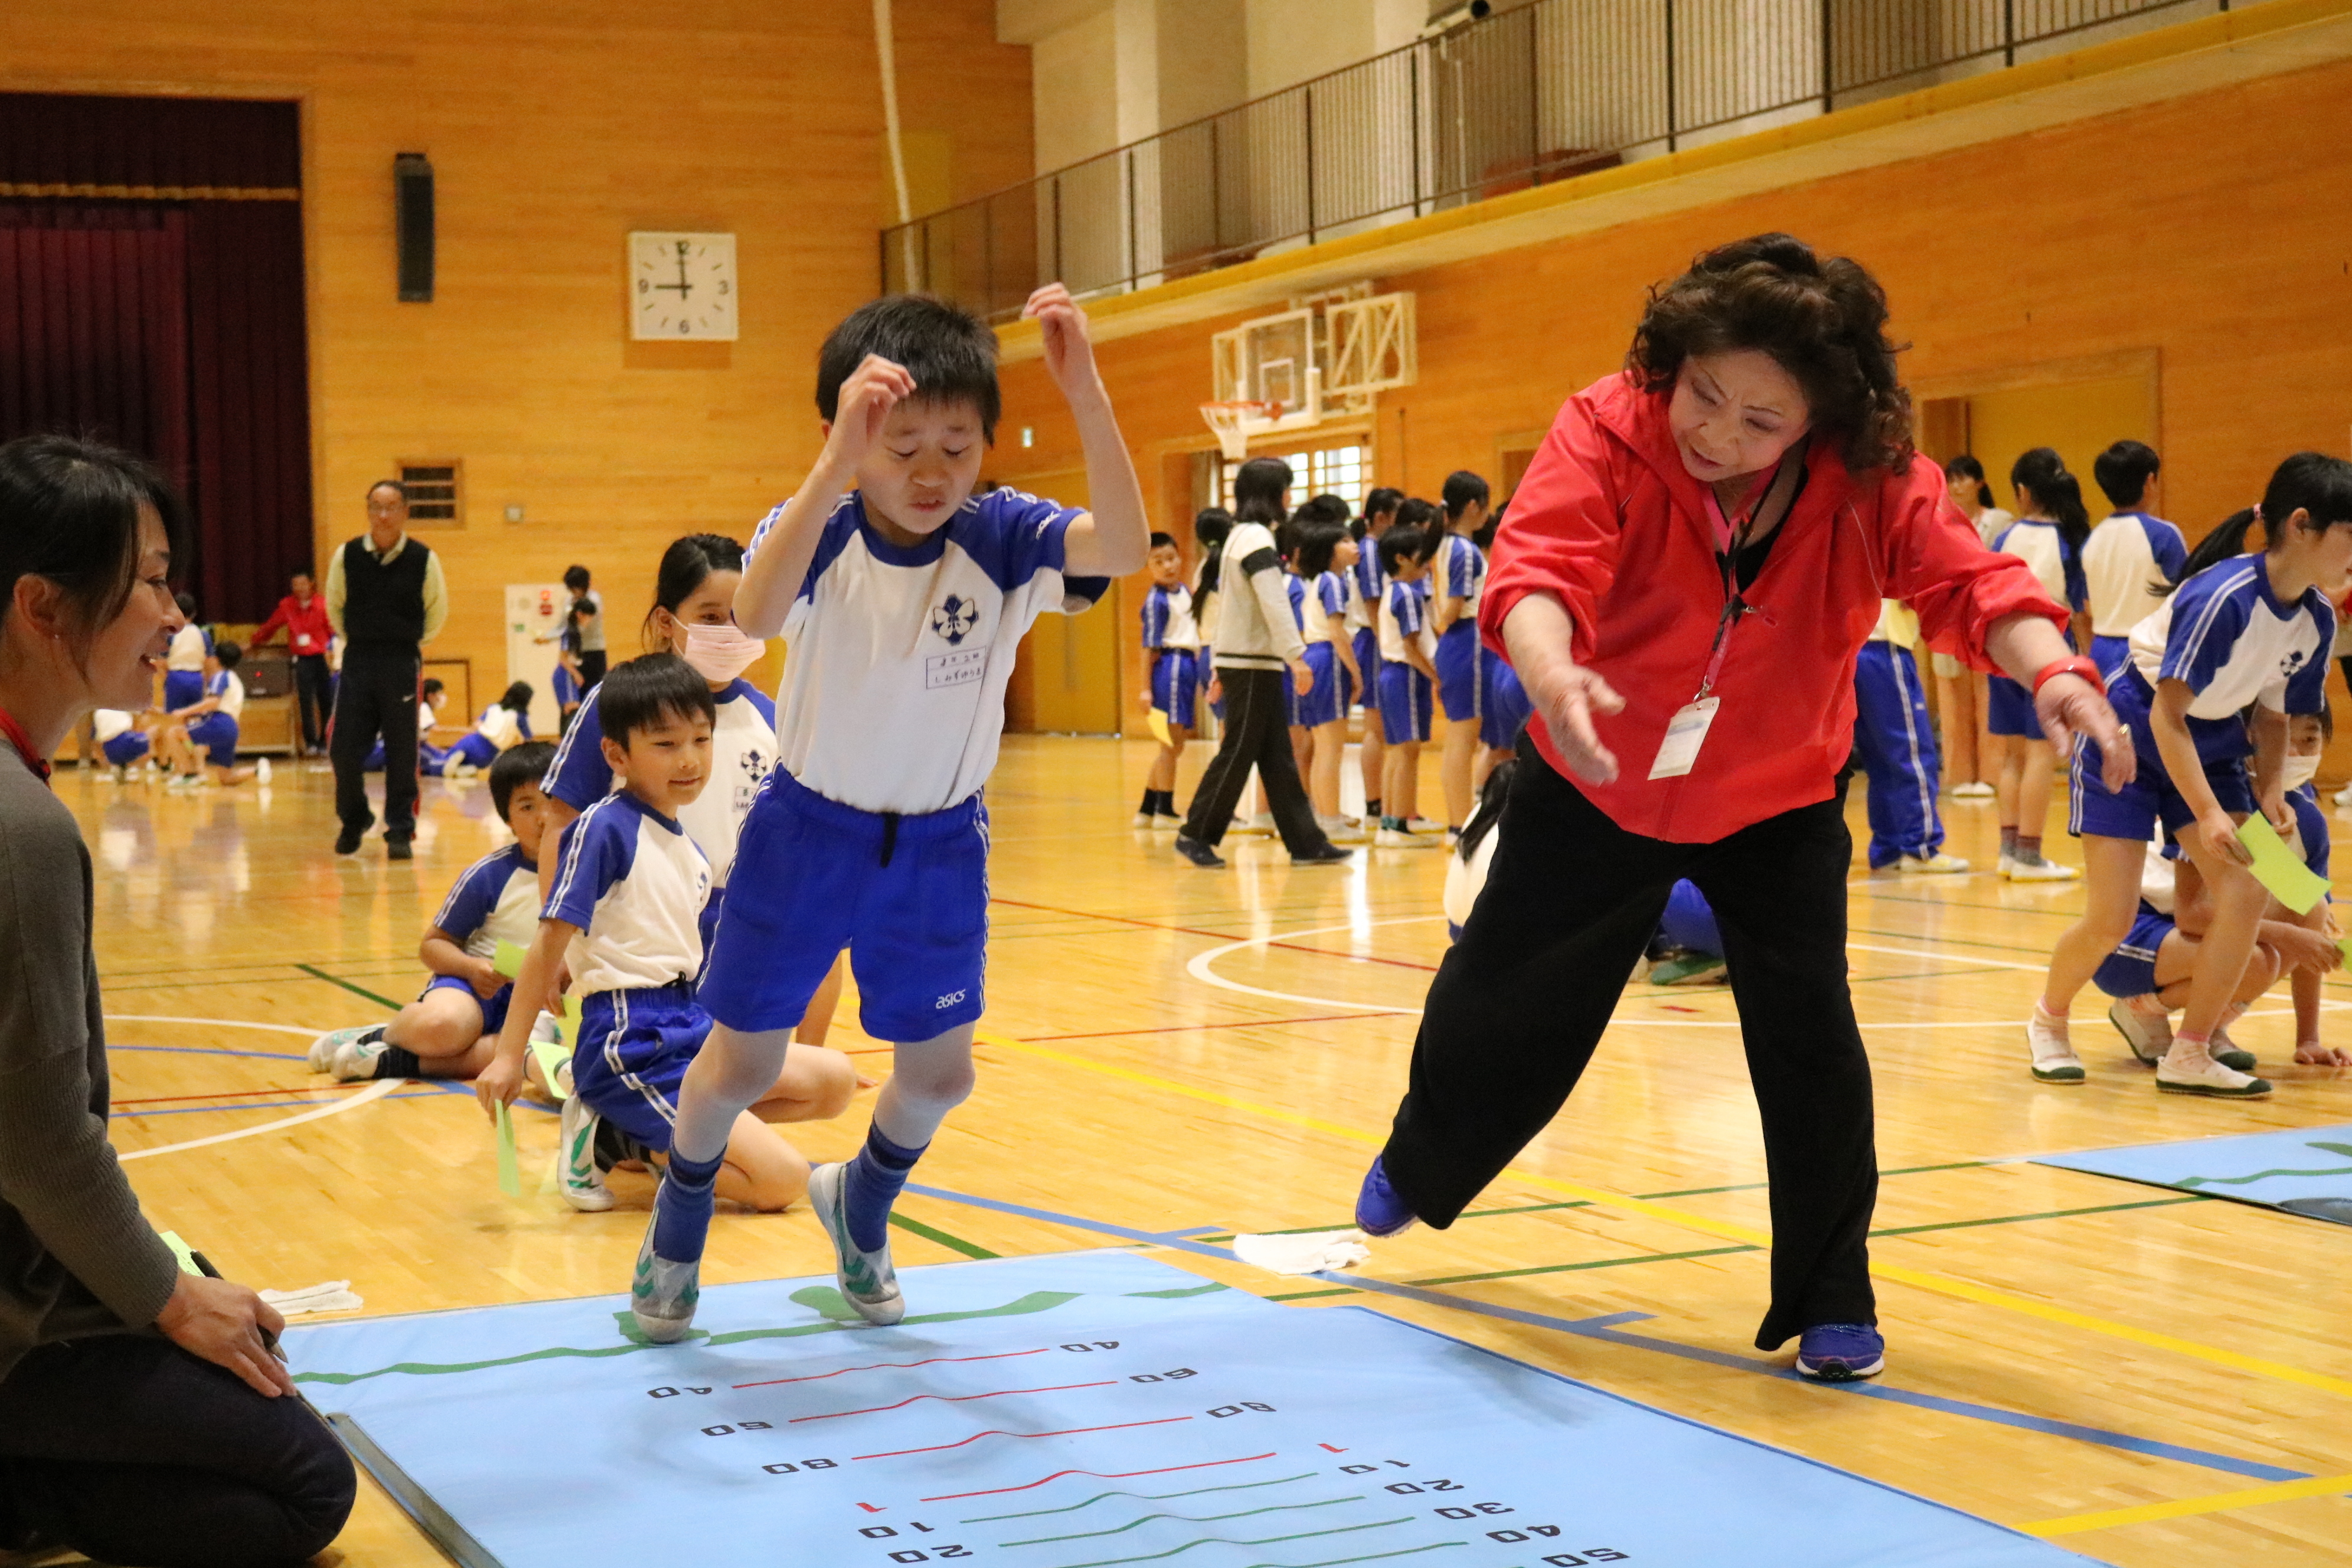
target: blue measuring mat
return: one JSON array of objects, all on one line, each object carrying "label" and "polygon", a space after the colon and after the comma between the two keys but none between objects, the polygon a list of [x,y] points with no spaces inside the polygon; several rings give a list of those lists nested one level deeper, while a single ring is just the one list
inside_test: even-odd
[{"label": "blue measuring mat", "polygon": [[910,1315],[887,1331],[856,1323],[829,1279],[719,1286],[702,1293],[694,1340],[661,1348],[634,1339],[621,1296],[454,1311],[290,1329],[285,1343],[302,1391],[446,1549],[472,1568],[576,1568],[583,1560],[872,1568],[1323,1568],[1375,1563],[1434,1568],[2042,1568],[2085,1561],[2057,1547],[1875,1482],[1645,1406],[1362,1308],[1290,1309],[1120,1250],[917,1268],[901,1276]]},{"label": "blue measuring mat", "polygon": [[2036,1157],[2035,1163],[2271,1207],[2303,1215],[2352,1226],[2352,1126],[2336,1126],[2211,1138]]}]

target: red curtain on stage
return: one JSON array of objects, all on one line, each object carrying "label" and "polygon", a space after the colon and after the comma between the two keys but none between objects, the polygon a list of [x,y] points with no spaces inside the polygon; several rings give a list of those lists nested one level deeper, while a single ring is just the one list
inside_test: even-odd
[{"label": "red curtain on stage", "polygon": [[0,94],[0,439],[45,430],[97,436],[155,459],[186,492],[196,522],[193,555],[180,573],[207,621],[259,621],[282,595],[288,574],[310,563],[312,509],[302,235],[296,106],[290,103]]}]

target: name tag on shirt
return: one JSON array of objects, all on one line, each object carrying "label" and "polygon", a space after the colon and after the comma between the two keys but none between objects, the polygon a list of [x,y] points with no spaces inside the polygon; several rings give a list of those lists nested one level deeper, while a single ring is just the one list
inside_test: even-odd
[{"label": "name tag on shirt", "polygon": [[983,647],[960,650],[929,658],[926,661],[926,689],[935,689],[981,681],[987,663],[988,650]]},{"label": "name tag on shirt", "polygon": [[1685,776],[1692,769],[1721,702],[1717,697],[1706,697],[1689,703],[1673,716],[1648,776],[1651,780]]}]

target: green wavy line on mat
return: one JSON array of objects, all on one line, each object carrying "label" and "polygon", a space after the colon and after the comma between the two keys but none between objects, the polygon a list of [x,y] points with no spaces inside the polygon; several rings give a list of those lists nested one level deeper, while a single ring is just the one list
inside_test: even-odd
[{"label": "green wavy line on mat", "polygon": [[[344,1385],[388,1374],[436,1375],[461,1373],[554,1359],[602,1359],[656,1348],[647,1342],[628,1342],[594,1348],[556,1346],[517,1355],[461,1363],[404,1363],[360,1373],[301,1373],[293,1381]],[[902,1322],[911,1325],[1028,1315],[1054,1310],[1081,1297],[1077,1292],[1035,1291],[999,1307],[966,1311],[909,1316]],[[848,1323],[829,1321],[784,1328],[758,1329],[695,1336],[696,1341],[710,1348],[759,1340],[797,1337],[848,1330]]]},{"label": "green wavy line on mat", "polygon": [[[2200,1177],[2182,1178],[2169,1184],[2184,1188],[2222,1184],[2247,1184],[2279,1176],[2311,1177],[2352,1174],[2352,1166],[2313,1171],[2288,1169],[2273,1169],[2244,1176],[2214,1178]],[[2305,1146],[2326,1152],[2352,1156],[2352,1144],[2313,1141]]]},{"label": "green wavy line on mat", "polygon": [[[1410,1516],[1400,1519],[1250,1541],[1230,1541],[1223,1538],[1204,1538],[1162,1552],[1123,1559],[1101,1560],[1094,1563],[1067,1565],[1067,1568],[1115,1568],[1121,1564],[1159,1561],[1205,1544],[1246,1545],[1270,1544],[1387,1527],[1413,1521]],[[1406,1553],[1397,1552],[1379,1555],[1402,1555]]]},{"label": "green wavy line on mat", "polygon": [[1248,1568],[1341,1568],[1345,1565],[1417,1554],[1431,1550],[1468,1545],[1465,1542],[1432,1542],[1420,1547],[1337,1560],[1327,1560],[1321,1563],[1303,1564],[1262,1563],[1245,1566]]},{"label": "green wavy line on mat", "polygon": [[1038,1510],[1028,1510],[998,1516],[986,1516],[959,1521],[962,1524],[1002,1521],[1030,1517],[1042,1517],[1078,1510],[1110,1497],[1129,1497],[1142,1500],[1172,1500],[1179,1498],[1228,1490],[1250,1489],[1276,1485],[1283,1485],[1313,1477],[1320,1473],[1309,1471],[1297,1476],[1249,1483],[1231,1483],[1181,1491],[1173,1494],[1144,1494],[1125,1490],[1107,1491],[1076,1504]]},{"label": "green wavy line on mat", "polygon": [[1126,1293],[1131,1297],[1140,1299],[1172,1300],[1200,1296],[1233,1288],[1223,1283],[1213,1281],[1194,1287]]},{"label": "green wavy line on mat", "polygon": [[1142,1516],[1118,1527],[1052,1538],[1037,1538],[1003,1542],[1005,1547],[1042,1544],[1085,1539],[1095,1539],[1125,1532],[1157,1521],[1202,1523],[1219,1522],[1276,1511],[1291,1511],[1331,1506],[1367,1500],[1360,1494],[1343,1498],[1290,1504],[1272,1505],[1223,1515],[1196,1518],[1189,1516],[1156,1515]]}]

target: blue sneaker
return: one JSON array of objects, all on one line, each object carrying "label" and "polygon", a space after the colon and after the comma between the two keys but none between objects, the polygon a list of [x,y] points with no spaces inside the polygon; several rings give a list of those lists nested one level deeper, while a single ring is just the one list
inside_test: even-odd
[{"label": "blue sneaker", "polygon": [[1402,1234],[1417,1223],[1417,1217],[1390,1184],[1381,1157],[1377,1157],[1364,1178],[1356,1206],[1357,1226],[1370,1237],[1386,1237]]},{"label": "blue sneaker", "polygon": [[1853,1324],[1822,1324],[1805,1330],[1801,1338],[1795,1366],[1802,1375],[1834,1383],[1862,1380],[1878,1374],[1885,1367],[1885,1340],[1874,1326]]}]

